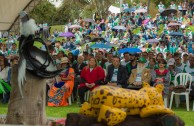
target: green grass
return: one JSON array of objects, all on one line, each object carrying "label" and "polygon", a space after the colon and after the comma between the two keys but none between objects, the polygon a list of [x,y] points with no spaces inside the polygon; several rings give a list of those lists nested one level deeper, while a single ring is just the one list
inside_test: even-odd
[{"label": "green grass", "polygon": [[52,35],[54,31],[56,30],[60,32],[62,32],[60,31],[64,32],[64,25],[54,25],[56,26],[51,26],[50,32]]},{"label": "green grass", "polygon": [[67,114],[71,112],[72,113],[78,113],[80,108],[77,104],[74,104],[69,106],[63,107],[46,107],[46,111],[47,117],[66,117]]},{"label": "green grass", "polygon": [[[47,117],[51,117],[60,118],[67,117],[65,116],[69,113],[75,113],[79,112],[80,106],[79,108],[77,104],[72,104],[74,105],[63,107],[46,107],[46,111]],[[188,112],[186,111],[186,107],[184,103],[178,108],[174,108],[172,109],[175,113],[178,116],[185,122],[186,126],[193,126],[194,124],[194,111],[191,111],[191,106],[193,105],[190,105],[190,111]],[[6,114],[7,112],[7,105],[4,105],[0,103],[0,114]]]}]

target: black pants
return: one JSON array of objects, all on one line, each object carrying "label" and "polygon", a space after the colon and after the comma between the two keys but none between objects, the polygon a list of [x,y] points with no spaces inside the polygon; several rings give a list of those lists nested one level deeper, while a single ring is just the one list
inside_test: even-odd
[{"label": "black pants", "polygon": [[74,98],[77,98],[77,94],[78,96],[77,91],[78,85],[80,84],[81,80],[81,78],[79,77],[75,77],[74,81],[73,94]]},{"label": "black pants", "polygon": [[82,105],[85,101],[84,98],[85,92],[86,92],[90,89],[87,87],[80,87],[78,90],[79,98],[80,98],[80,102]]}]

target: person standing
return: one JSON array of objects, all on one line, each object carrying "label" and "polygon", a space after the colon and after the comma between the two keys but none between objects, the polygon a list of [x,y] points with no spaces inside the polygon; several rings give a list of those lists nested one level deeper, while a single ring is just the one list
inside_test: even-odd
[{"label": "person standing", "polygon": [[164,11],[165,8],[164,4],[160,1],[159,5],[158,6],[158,10],[160,13]]},{"label": "person standing", "polygon": [[170,7],[170,9],[176,9],[176,6],[174,2],[172,0]]}]

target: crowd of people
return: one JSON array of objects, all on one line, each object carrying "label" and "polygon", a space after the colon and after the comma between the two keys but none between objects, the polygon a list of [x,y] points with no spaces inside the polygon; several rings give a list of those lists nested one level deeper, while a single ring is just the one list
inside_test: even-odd
[{"label": "crowd of people", "polygon": [[[123,88],[141,88],[142,83],[146,82],[153,86],[160,84],[164,84],[163,96],[169,98],[171,90],[170,90],[173,85],[175,76],[179,73],[188,73],[193,76],[192,81],[194,81],[194,47],[192,29],[192,25],[194,22],[193,10],[194,12],[194,4],[192,1],[189,5],[185,0],[177,5],[173,2],[166,8],[161,1],[158,7],[158,13],[152,18],[147,12],[147,6],[141,3],[133,3],[131,9],[126,2],[123,6],[122,12],[117,14],[109,12],[107,16],[102,16],[98,13],[95,14],[94,19],[84,19],[81,17],[73,22],[70,19],[65,28],[65,33],[69,32],[74,35],[66,37],[60,41],[56,40],[63,34],[59,31],[55,30],[47,42],[48,48],[50,53],[53,57],[58,68],[64,68],[60,75],[55,78],[48,79],[47,83],[48,99],[47,97],[48,106],[68,106],[68,99],[72,94],[77,101],[79,97],[81,105],[85,101],[84,96],[86,91],[91,91],[95,88],[101,85],[117,86]],[[9,83],[10,79],[10,68],[8,64],[16,64],[18,59],[13,56],[17,54],[17,45],[13,42],[8,49],[6,44],[0,43],[1,50],[0,63],[1,73],[0,71],[0,76],[5,82]],[[108,45],[108,47],[93,47],[94,44]],[[135,52],[130,51],[132,48],[142,50]],[[191,98],[194,97],[194,90],[190,92]],[[8,102],[8,98],[4,97],[3,101],[4,103]],[[121,50],[129,48],[127,51],[121,52]],[[40,48],[44,50],[45,46]],[[192,90],[194,86],[192,82]]]}]

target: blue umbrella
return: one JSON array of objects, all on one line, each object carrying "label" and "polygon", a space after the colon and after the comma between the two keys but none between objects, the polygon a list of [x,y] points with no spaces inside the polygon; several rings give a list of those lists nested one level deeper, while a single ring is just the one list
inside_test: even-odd
[{"label": "blue umbrella", "polygon": [[133,8],[128,8],[124,9],[124,12],[134,12],[136,10]]},{"label": "blue umbrella", "polygon": [[101,43],[99,44],[94,44],[89,47],[92,48],[104,48],[108,49],[112,47],[107,44]]},{"label": "blue umbrella", "polygon": [[74,34],[70,32],[64,32],[59,35],[61,37],[74,37]]},{"label": "blue umbrella", "polygon": [[127,52],[131,53],[135,53],[142,52],[139,48],[125,48],[118,51],[119,54]]},{"label": "blue umbrella", "polygon": [[124,30],[126,30],[126,27],[122,26],[116,26],[114,27],[113,28],[113,29]]},{"label": "blue umbrella", "polygon": [[80,52],[79,49],[74,49],[76,50],[72,50],[71,52],[74,56],[78,56]]},{"label": "blue umbrella", "polygon": [[181,32],[172,32],[168,35],[173,36],[183,36],[183,33]]}]

